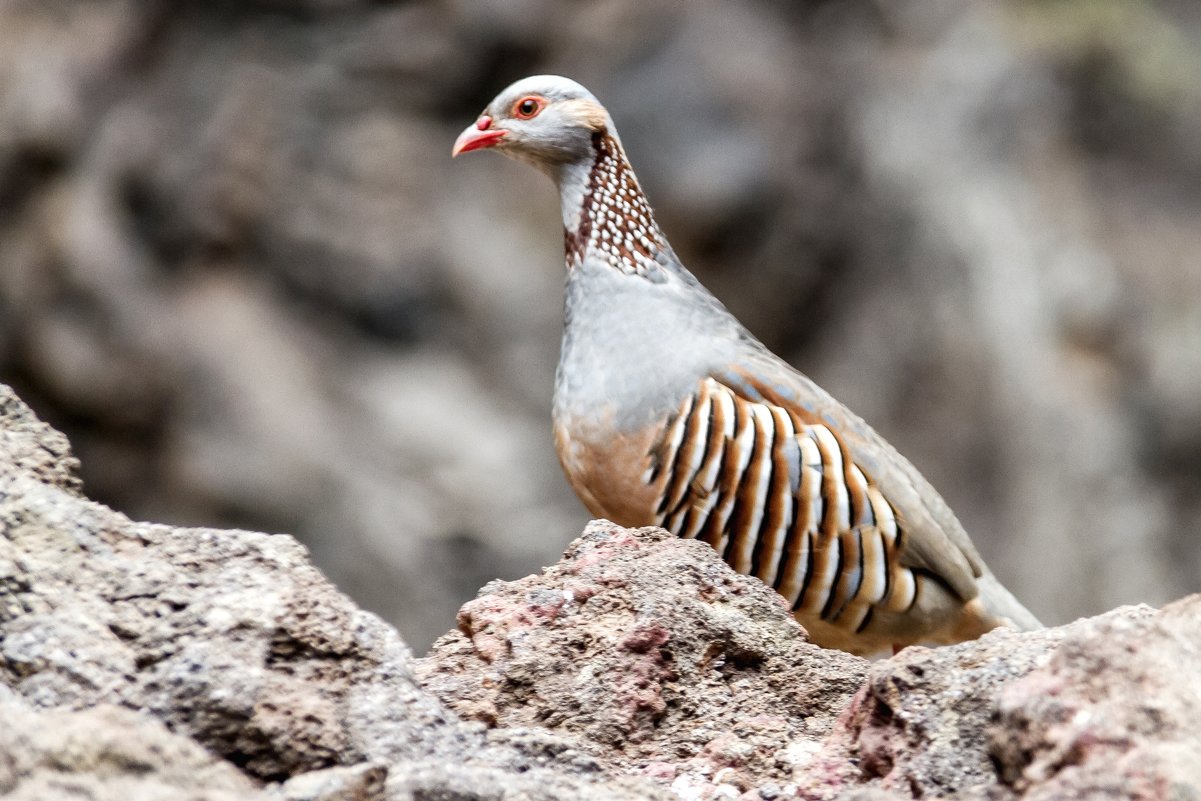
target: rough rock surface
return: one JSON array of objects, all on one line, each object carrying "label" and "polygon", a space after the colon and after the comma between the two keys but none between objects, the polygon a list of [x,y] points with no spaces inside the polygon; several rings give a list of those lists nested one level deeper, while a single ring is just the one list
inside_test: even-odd
[{"label": "rough rock surface", "polygon": [[990,754],[999,766],[1002,779],[1030,801],[1085,798],[1190,799],[1201,797],[1201,738],[1198,727],[1201,706],[1201,596],[1194,595],[1165,607],[1158,614],[1144,608],[1102,616],[1073,626],[1039,669],[1002,689],[998,705],[1000,714],[988,732]]},{"label": "rough rock surface", "polygon": [[906,798],[1020,799],[1157,799],[1201,797],[1201,735],[1196,724],[1201,705],[1201,597],[1195,595],[1157,611],[1145,606],[1125,608],[1055,629],[1025,634],[996,630],[977,641],[940,649],[912,648],[876,665],[801,783],[808,798],[838,798],[844,789],[862,784]]},{"label": "rough rock surface", "polygon": [[216,757],[194,741],[169,731],[163,724],[145,715],[103,704],[81,712],[62,709],[36,710],[0,687],[0,795],[13,801],[44,801],[48,799],[77,798],[99,801],[144,801],[185,797],[199,801],[265,800],[256,783],[231,764]]},{"label": "rough rock surface", "polygon": [[740,791],[772,782],[784,783],[829,731],[838,713],[865,678],[867,661],[812,645],[779,596],[760,582],[749,582],[727,569],[703,542],[680,541],[658,528],[631,530],[597,520],[568,549],[562,561],[539,574],[512,583],[493,582],[459,612],[458,629],[438,640],[416,669],[422,684],[461,716],[501,727],[536,725],[577,735],[592,753],[686,787],[714,782]]},{"label": "rough rock surface", "polygon": [[911,648],[877,663],[813,647],[773,593],[728,569],[708,548],[652,529],[629,530],[594,522],[558,562],[538,575],[485,587],[426,658],[414,661],[394,629],[353,605],[315,570],[291,536],[140,524],[80,496],[70,449],[61,435],[40,423],[8,389],[0,386],[0,797],[26,801],[65,797],[106,801],[430,801],[656,800],[837,801],[1124,799],[1201,799],[1201,595],[1163,608],[1129,607],[1038,633],[993,632],[977,641],[941,649]]},{"label": "rough rock surface", "polygon": [[591,753],[668,783],[684,798],[728,797],[750,791],[814,799],[968,798],[1166,798],[1201,791],[1201,763],[1185,756],[1201,746],[1196,724],[1201,703],[1201,595],[1157,611],[1134,606],[1039,633],[995,631],[974,642],[938,649],[915,647],[875,664],[810,645],[774,594],[728,573],[700,543],[676,541],[658,529],[626,530],[598,520],[542,575],[488,586],[459,613],[459,628],[440,639],[416,669],[422,684],[461,715],[501,727],[533,724],[580,735]]},{"label": "rough rock surface", "polygon": [[73,455],[69,444],[65,436],[38,419],[7,385],[0,384],[0,442],[0,455],[4,460],[5,471],[12,475],[27,474],[46,484],[74,494],[81,494],[82,485],[78,476],[79,462]]},{"label": "rough rock surface", "polygon": [[[111,729],[114,743],[132,737],[127,753],[96,742],[81,751],[74,739],[9,740],[5,751],[19,756],[2,786],[36,795],[43,783],[69,781],[41,771],[43,763],[61,761],[64,774],[93,773],[103,782],[116,764],[132,775],[139,772],[138,748],[162,749],[163,775],[145,778],[169,788],[196,767],[193,787],[206,787],[207,771],[216,776],[211,790],[237,793],[254,783],[293,780],[278,791],[346,798],[354,785],[367,792],[384,781],[371,772],[384,770],[392,797],[407,798],[426,793],[480,792],[482,797],[545,798],[614,798],[647,796],[651,788],[625,790],[569,743],[539,731],[488,733],[478,724],[463,723],[413,681],[410,653],[391,626],[354,606],[311,565],[303,548],[291,536],[180,528],[136,522],[77,495],[72,462],[61,435],[41,426],[6,386],[0,389],[0,652],[0,683],[35,710],[55,710],[64,726],[77,710],[88,730]],[[132,709],[158,721],[159,735],[143,719],[96,708]],[[302,781],[295,777],[337,766],[358,766],[358,772],[323,773]],[[11,720],[35,714],[4,708]],[[224,762],[200,759],[201,747]]]}]

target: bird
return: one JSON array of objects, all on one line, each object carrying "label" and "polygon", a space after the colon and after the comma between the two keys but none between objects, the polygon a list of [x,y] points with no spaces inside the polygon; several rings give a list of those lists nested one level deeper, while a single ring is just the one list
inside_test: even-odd
[{"label": "bird", "polygon": [[915,467],[854,413],[760,342],[683,266],[653,214],[609,113],[591,92],[570,78],[540,74],[519,80],[501,91],[453,144],[452,157],[486,148],[533,166],[550,177],[559,191],[565,247],[564,327],[551,407],[556,450],[568,481],[591,515],[629,527],[658,525],[681,537],[706,541],[736,572],[757,577],[779,593],[815,644],[872,656],[914,644],[941,645],[973,639],[998,626],[1030,631],[1042,625],[993,575],[950,507]]}]

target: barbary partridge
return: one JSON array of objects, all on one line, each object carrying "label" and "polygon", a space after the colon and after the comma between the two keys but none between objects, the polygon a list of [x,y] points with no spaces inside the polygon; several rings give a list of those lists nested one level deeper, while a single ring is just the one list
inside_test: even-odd
[{"label": "barbary partridge", "polygon": [[567,478],[591,514],[628,526],[656,525],[711,544],[736,571],[757,577],[780,592],[815,643],[867,655],[915,643],[949,643],[971,639],[1001,624],[1028,630],[1040,624],[990,572],[949,507],[912,465],[853,413],[757,341],[681,263],[657,224],[608,113],[588,90],[563,76],[533,76],[504,89],[457,139],[451,155],[488,148],[533,165],[551,177],[559,189],[566,249],[565,325],[552,405],[556,447]]}]

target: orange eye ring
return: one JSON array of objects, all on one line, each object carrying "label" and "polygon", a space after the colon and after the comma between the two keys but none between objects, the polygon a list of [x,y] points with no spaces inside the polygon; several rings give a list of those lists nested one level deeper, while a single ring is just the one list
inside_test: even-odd
[{"label": "orange eye ring", "polygon": [[544,98],[532,95],[523,97],[514,103],[512,113],[515,118],[522,120],[528,120],[534,118],[544,109],[546,102]]}]

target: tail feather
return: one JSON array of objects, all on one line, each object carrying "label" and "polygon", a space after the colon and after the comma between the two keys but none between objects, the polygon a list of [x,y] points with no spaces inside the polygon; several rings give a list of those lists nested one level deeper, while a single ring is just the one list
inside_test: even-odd
[{"label": "tail feather", "polygon": [[980,593],[979,598],[985,610],[1002,624],[1007,625],[1020,631],[1031,631],[1043,628],[1043,624],[1028,610],[990,573],[987,572],[977,580]]}]

